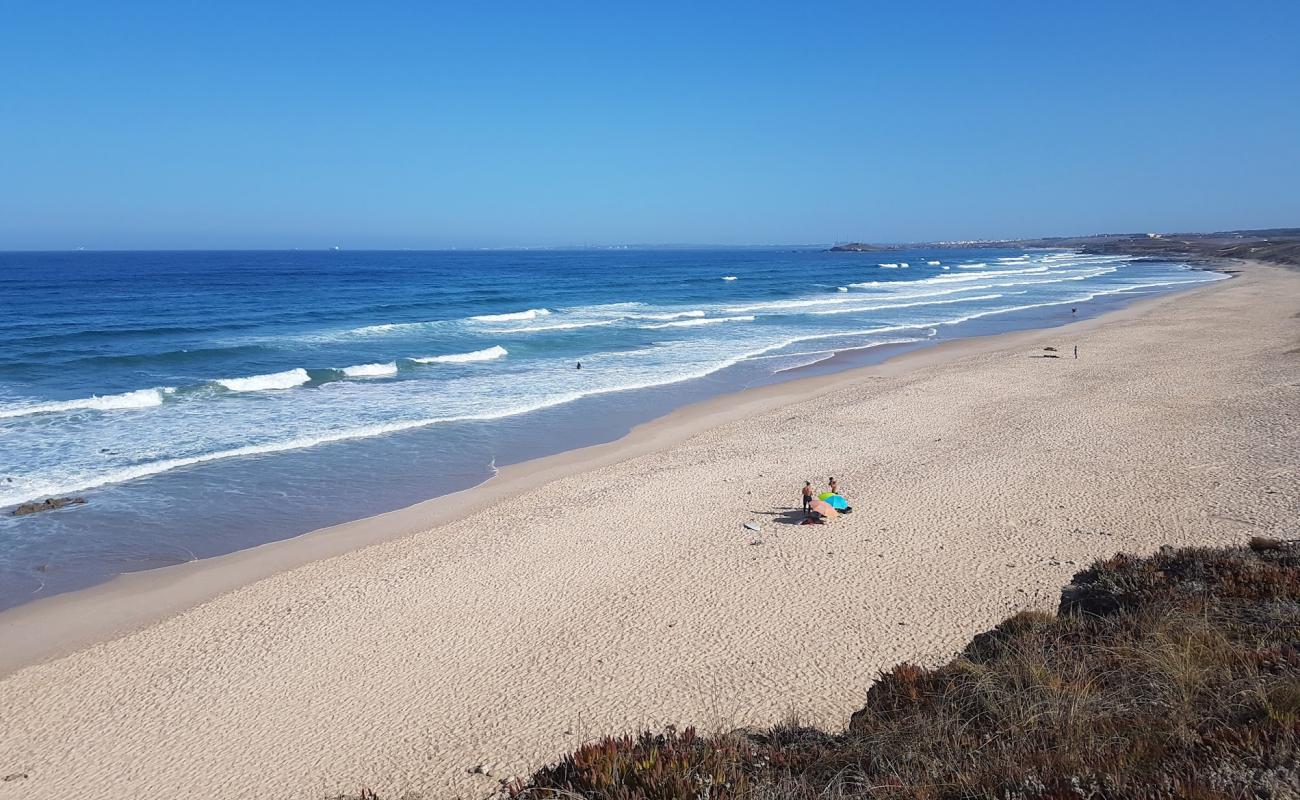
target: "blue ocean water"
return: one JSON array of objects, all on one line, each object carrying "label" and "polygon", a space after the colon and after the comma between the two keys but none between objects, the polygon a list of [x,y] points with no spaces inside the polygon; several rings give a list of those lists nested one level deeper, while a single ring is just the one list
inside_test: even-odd
[{"label": "blue ocean water", "polygon": [[1151,291],[1167,291],[1222,277],[1181,264],[1057,251],[955,250],[832,253],[813,250],[746,249],[729,251],[289,252],[0,253],[0,288],[9,300],[0,321],[0,509],[47,496],[85,495],[87,506],[0,521],[0,607],[101,580],[119,572],[224,552],[474,485],[502,464],[611,438],[675,405],[783,376],[846,351],[876,354],[959,335],[1069,321],[1073,307],[1086,316]]}]

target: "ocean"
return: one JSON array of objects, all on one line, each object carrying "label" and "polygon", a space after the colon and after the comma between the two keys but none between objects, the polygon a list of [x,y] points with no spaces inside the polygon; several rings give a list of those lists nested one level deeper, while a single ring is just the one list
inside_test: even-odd
[{"label": "ocean", "polygon": [[[728,250],[144,252],[0,253],[0,474],[0,608],[102,581],[116,574],[224,553],[474,486],[505,464],[609,440],[677,406],[738,389],[879,360],[892,353],[956,337],[1063,324],[1147,296],[1225,277],[1180,263],[1064,252],[984,249],[839,253],[789,248]],[[85,505],[20,517],[8,514],[18,503],[67,494],[86,497]]]}]

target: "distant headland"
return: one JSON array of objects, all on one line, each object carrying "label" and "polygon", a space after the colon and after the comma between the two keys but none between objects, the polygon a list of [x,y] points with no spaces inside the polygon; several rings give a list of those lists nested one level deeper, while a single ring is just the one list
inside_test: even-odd
[{"label": "distant headland", "polygon": [[1247,258],[1276,263],[1300,266],[1300,228],[1253,229],[1205,233],[1128,233],[1098,234],[1074,237],[1055,237],[1019,239],[946,241],[885,245],[856,242],[841,244],[828,248],[828,252],[881,252],[893,250],[927,248],[1076,248],[1091,254],[1131,254],[1201,258]]}]

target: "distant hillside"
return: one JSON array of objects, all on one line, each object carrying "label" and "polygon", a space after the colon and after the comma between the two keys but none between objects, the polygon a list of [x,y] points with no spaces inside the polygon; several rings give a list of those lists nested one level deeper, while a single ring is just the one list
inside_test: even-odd
[{"label": "distant hillside", "polygon": [[1077,237],[1053,237],[1029,239],[918,243],[906,245],[878,245],[851,243],[829,248],[833,252],[862,252],[909,248],[1075,248],[1094,254],[1127,254],[1200,259],[1238,258],[1265,261],[1291,266],[1300,266],[1300,227],[1275,229],[1228,231],[1209,233],[1180,233],[1158,234],[1136,233],[1102,234]]},{"label": "distant hillside", "polygon": [[1261,540],[1259,549],[1169,549],[1151,557],[1114,556],[1078,574],[1063,593],[1058,614],[1023,612],[974,639],[956,659],[933,670],[904,663],[881,675],[844,731],[835,734],[792,724],[767,731],[704,736],[688,728],[595,741],[522,782],[503,784],[502,793],[513,797],[619,800],[922,798],[941,800],[973,798],[1198,798],[1300,798],[1300,548]]},{"label": "distant hillside", "polygon": [[1086,253],[1118,253],[1216,258],[1233,258],[1252,259],[1300,267],[1300,229],[1281,229],[1276,231],[1248,231],[1206,234],[1171,234],[1156,238],[1144,235],[1110,239],[1080,245]]}]

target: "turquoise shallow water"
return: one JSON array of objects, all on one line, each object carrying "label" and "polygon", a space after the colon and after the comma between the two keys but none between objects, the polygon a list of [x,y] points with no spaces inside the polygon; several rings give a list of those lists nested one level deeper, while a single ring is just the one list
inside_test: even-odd
[{"label": "turquoise shallow water", "polygon": [[892,251],[886,254],[752,249],[727,251],[0,253],[0,290],[21,300],[0,317],[0,508],[51,495],[84,494],[87,506],[0,522],[0,607],[101,580],[113,574],[228,551],[474,485],[505,463],[616,437],[640,421],[711,394],[773,380],[851,349],[859,360],[953,336],[1068,321],[1071,307],[1086,316],[1150,292],[1174,290],[1221,277],[1180,264],[1047,251],[991,250]]}]

